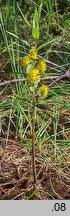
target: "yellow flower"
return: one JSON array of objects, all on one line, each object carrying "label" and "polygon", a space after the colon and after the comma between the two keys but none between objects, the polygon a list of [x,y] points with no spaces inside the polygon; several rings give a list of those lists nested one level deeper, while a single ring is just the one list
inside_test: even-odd
[{"label": "yellow flower", "polygon": [[26,66],[30,63],[30,59],[28,55],[26,56],[24,56],[22,60],[22,64],[24,67],[28,67]]},{"label": "yellow flower", "polygon": [[36,47],[35,47],[31,49],[29,55],[30,53],[30,57],[32,60],[36,60],[38,56],[37,55],[37,51]]},{"label": "yellow flower", "polygon": [[45,85],[44,85],[40,87],[39,90],[39,91],[42,97],[43,96],[44,97],[48,95],[48,87]]},{"label": "yellow flower", "polygon": [[39,70],[39,71],[44,72],[46,71],[47,67],[45,60],[41,59],[41,61],[40,59],[36,66]]},{"label": "yellow flower", "polygon": [[40,79],[39,70],[35,68],[34,68],[28,73],[27,77],[27,81],[30,83],[33,83],[39,80]]}]

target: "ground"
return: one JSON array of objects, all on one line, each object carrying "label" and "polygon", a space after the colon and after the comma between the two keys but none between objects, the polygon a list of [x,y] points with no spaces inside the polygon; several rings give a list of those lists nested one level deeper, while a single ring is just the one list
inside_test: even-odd
[{"label": "ground", "polygon": [[59,161],[57,164],[56,160],[53,159],[51,164],[51,161],[46,163],[45,164],[45,159],[43,155],[39,152],[36,152],[36,159],[37,179],[38,187],[36,192],[33,191],[33,176],[32,169],[31,156],[31,152],[26,151],[26,148],[22,148],[19,142],[11,140],[10,139],[6,145],[5,144],[5,140],[1,141],[1,149],[0,159],[1,163],[0,168],[0,199],[3,200],[7,199],[5,200],[14,199],[12,200],[21,199],[29,199],[40,200],[61,199],[59,200],[66,199],[70,199],[70,170],[69,172],[70,167],[69,158],[64,161],[60,163]]}]

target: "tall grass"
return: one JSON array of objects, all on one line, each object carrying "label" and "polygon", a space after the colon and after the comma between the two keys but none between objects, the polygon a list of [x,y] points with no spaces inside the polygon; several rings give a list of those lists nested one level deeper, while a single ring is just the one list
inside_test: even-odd
[{"label": "tall grass", "polygon": [[[61,115],[60,112],[61,106],[70,113],[70,104],[69,100],[64,98],[70,96],[69,83],[68,81],[64,81],[60,84],[56,84],[52,89],[49,89],[49,94],[48,98],[42,101],[38,99],[37,104],[37,126],[36,130],[37,144],[37,149],[43,152],[43,146],[49,146],[53,152],[54,157],[58,159],[63,160],[64,154],[60,148],[60,144],[65,153],[66,146],[65,145],[69,146],[69,140],[64,138],[64,133],[68,133],[70,129],[69,126],[65,129],[64,126],[60,126],[59,119]],[[11,4],[11,0],[6,2],[6,6],[4,6],[4,12],[2,6],[0,10],[1,30],[2,48],[2,54],[7,52],[9,57],[8,56],[10,66],[11,74],[11,78],[16,78],[20,79],[25,75],[25,71],[23,69],[21,65],[21,58],[27,53],[33,42],[32,38],[32,20],[27,19],[27,17],[24,13],[23,9],[17,2],[13,0]],[[39,56],[44,58],[47,63],[48,67],[46,74],[50,75],[61,75],[65,70],[69,68],[70,64],[69,60],[70,56],[70,51],[68,38],[69,34],[66,29],[64,29],[60,22],[58,15],[59,15],[57,1],[45,0],[46,9],[42,10],[46,19],[47,24],[47,12],[48,14],[48,27],[44,30],[43,34],[45,34],[45,40],[43,36],[44,35],[40,36],[40,40],[38,44]],[[16,130],[15,134],[16,138],[20,138],[23,144],[29,149],[31,149],[30,132],[31,126],[32,128],[31,121],[31,111],[32,107],[30,97],[28,96],[29,91],[28,87],[26,83],[22,83],[17,83],[12,87],[11,85],[11,96],[9,92],[9,98],[8,97],[0,99],[0,130],[2,130],[2,125],[5,126],[6,122],[5,121],[6,117],[9,117],[8,120],[6,140],[8,141],[12,122]],[[58,26],[61,30],[61,34],[56,35],[53,37],[52,31],[53,27],[54,17],[58,20]],[[45,151],[43,153],[45,156],[46,161],[49,160],[51,161],[51,153]],[[7,90],[9,91],[9,86],[6,86],[2,91],[1,89],[0,96],[4,95]],[[69,116],[67,120],[68,125],[70,122]],[[54,11],[54,7],[56,7],[55,13]],[[53,109],[51,108],[53,104]],[[16,123],[14,120],[16,118]],[[31,9],[34,11],[34,8]],[[13,118],[14,115],[14,119]]]}]

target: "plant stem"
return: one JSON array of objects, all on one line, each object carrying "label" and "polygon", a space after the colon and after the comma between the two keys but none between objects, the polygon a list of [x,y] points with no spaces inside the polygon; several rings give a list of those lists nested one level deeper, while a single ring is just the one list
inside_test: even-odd
[{"label": "plant stem", "polygon": [[57,0],[55,0],[55,7],[56,13],[56,17],[57,29],[58,30],[59,23],[58,10],[58,5]]},{"label": "plant stem", "polygon": [[33,108],[32,115],[32,157],[33,163],[32,166],[33,164],[33,169],[34,183],[34,188],[35,188],[37,184],[36,171],[35,158],[35,92],[33,92],[33,99],[32,97],[33,102],[33,106],[32,110]]}]

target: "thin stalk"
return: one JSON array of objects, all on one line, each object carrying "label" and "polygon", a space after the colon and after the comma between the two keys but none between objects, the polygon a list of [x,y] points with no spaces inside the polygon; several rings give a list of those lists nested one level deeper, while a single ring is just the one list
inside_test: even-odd
[{"label": "thin stalk", "polygon": [[34,183],[34,189],[36,187],[37,183],[36,171],[35,158],[35,92],[33,92],[33,96],[32,100],[33,104],[33,106],[32,110],[33,108],[32,113],[32,159],[33,163],[32,166],[33,164],[33,169]]},{"label": "thin stalk", "polygon": [[55,7],[56,13],[56,17],[57,29],[58,30],[59,21],[58,10],[58,5],[57,0],[55,0]]}]

